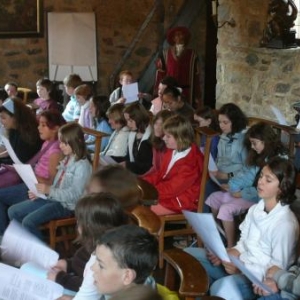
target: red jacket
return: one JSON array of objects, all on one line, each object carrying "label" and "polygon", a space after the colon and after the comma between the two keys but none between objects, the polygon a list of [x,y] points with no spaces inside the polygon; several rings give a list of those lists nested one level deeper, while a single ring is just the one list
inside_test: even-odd
[{"label": "red jacket", "polygon": [[202,170],[203,168],[203,156],[196,145],[193,144],[190,151],[187,156],[176,161],[175,163],[166,176],[164,177],[172,157],[173,150],[168,149],[164,155],[160,170],[158,170],[148,175],[143,176],[144,179],[155,186],[159,194],[159,204],[175,212],[180,212],[184,209],[185,210],[193,211],[197,210],[197,205],[200,191]]}]

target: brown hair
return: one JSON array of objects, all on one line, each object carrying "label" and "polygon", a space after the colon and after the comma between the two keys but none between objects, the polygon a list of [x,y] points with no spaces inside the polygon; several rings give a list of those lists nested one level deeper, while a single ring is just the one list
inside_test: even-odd
[{"label": "brown hair", "polygon": [[183,117],[179,115],[175,115],[167,119],[163,125],[163,130],[174,137],[177,143],[177,147],[179,152],[187,149],[191,146],[194,141],[194,131],[190,122],[190,121]]},{"label": "brown hair", "polygon": [[146,109],[139,103],[135,103],[128,105],[124,110],[124,114],[127,113],[131,119],[135,121],[138,133],[139,132],[144,133],[146,130],[147,126],[148,126],[150,121],[150,117]]},{"label": "brown hair", "polygon": [[84,138],[84,134],[82,128],[78,123],[74,122],[70,122],[63,126],[59,129],[59,139],[60,141],[69,145],[73,151],[74,155],[75,153],[76,160],[84,159],[85,158],[89,158],[87,149]]},{"label": "brown hair", "polygon": [[124,104],[120,103],[116,103],[108,108],[106,115],[110,118],[112,118],[115,122],[119,124],[123,127],[126,125],[126,120],[125,120],[123,112],[125,107]]},{"label": "brown hair", "polygon": [[41,86],[45,88],[46,88],[46,89],[48,93],[52,92],[53,88],[53,84],[52,81],[51,81],[48,79],[43,78],[39,79],[36,83],[36,86]]},{"label": "brown hair", "polygon": [[74,89],[81,84],[82,84],[82,80],[80,76],[77,74],[71,74],[67,76],[66,76],[63,81],[63,84],[68,87],[74,88]]},{"label": "brown hair", "polygon": [[77,86],[74,91],[74,95],[77,96],[82,96],[85,100],[89,100],[89,99],[92,95],[92,91],[91,87],[87,84],[82,84],[78,86]]}]

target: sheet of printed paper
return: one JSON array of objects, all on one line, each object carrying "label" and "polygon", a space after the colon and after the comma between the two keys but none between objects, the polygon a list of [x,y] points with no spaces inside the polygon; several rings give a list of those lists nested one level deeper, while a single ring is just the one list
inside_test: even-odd
[{"label": "sheet of printed paper", "polygon": [[1,246],[2,258],[3,261],[13,265],[21,265],[27,262],[33,262],[48,270],[56,264],[58,260],[59,256],[55,251],[51,249],[40,240],[22,227],[16,220],[12,220],[6,230],[3,237]]},{"label": "sheet of printed paper", "polygon": [[273,292],[270,288],[258,279],[257,280],[256,276],[249,271],[243,263],[243,262],[238,259],[238,258],[231,255],[229,255],[230,259],[235,266],[253,283],[266,291],[272,294]]},{"label": "sheet of printed paper", "polygon": [[15,153],[15,152],[12,147],[8,139],[3,134],[2,136],[2,141],[10,157],[15,164],[22,164],[22,163],[18,158]]},{"label": "sheet of printed paper", "polygon": [[27,164],[14,164],[13,166],[28,188],[31,192],[32,192],[38,197],[45,199],[47,199],[46,195],[38,192],[36,188],[36,185],[38,182],[31,165]]},{"label": "sheet of printed paper", "polygon": [[0,299],[3,300],[21,299],[24,300],[53,300],[58,298],[63,295],[63,287],[60,285],[52,281],[33,276],[19,269],[0,263]]},{"label": "sheet of printed paper", "polygon": [[196,213],[183,210],[183,213],[185,217],[194,230],[201,239],[208,250],[210,251],[222,260],[230,262],[230,260],[224,245],[222,241],[214,219],[213,215],[209,213]]},{"label": "sheet of printed paper", "polygon": [[125,104],[126,103],[127,104],[138,101],[138,95],[139,93],[138,88],[138,84],[137,82],[126,85],[123,85],[122,88],[123,95],[126,100]]}]

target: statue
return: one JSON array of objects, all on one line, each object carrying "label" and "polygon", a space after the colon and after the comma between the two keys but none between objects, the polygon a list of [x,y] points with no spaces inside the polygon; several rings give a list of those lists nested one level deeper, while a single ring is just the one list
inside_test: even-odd
[{"label": "statue", "polygon": [[[289,47],[295,47],[295,36],[293,32],[289,30],[294,26],[294,21],[296,20],[298,11],[296,6],[293,0],[270,0],[269,4],[269,8],[268,12],[271,18],[268,23],[266,28],[264,32],[264,35],[260,42],[261,46],[266,47],[282,48]],[[281,41],[281,43],[278,42]]]},{"label": "statue", "polygon": [[166,76],[170,76],[176,79],[180,88],[183,90],[182,94],[187,102],[195,108],[202,105],[201,102],[200,69],[198,58],[196,52],[193,50],[186,47],[190,39],[190,32],[188,28],[184,27],[176,27],[170,29],[167,33],[167,40],[170,46],[169,48],[163,50],[156,63],[156,67],[157,69],[154,89],[156,92],[159,82]]}]

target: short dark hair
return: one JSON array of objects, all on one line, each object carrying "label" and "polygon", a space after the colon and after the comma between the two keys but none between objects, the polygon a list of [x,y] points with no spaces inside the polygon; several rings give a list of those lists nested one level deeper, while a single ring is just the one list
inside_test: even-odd
[{"label": "short dark hair", "polygon": [[108,248],[117,262],[120,268],[128,268],[134,270],[136,274],[134,281],[137,284],[143,284],[149,275],[150,276],[156,265],[158,260],[158,242],[155,236],[151,235],[146,229],[133,225],[126,225],[106,231],[100,238],[97,243],[98,246],[102,245]]},{"label": "short dark hair", "polygon": [[80,225],[81,233],[79,239],[82,244],[92,252],[95,247],[95,239],[97,238],[107,230],[116,227],[126,224],[129,222],[128,216],[125,212],[119,200],[110,193],[100,192],[101,193],[91,194],[86,196],[82,198],[77,202],[75,210],[75,214],[77,221],[79,227]]},{"label": "short dark hair", "polygon": [[139,103],[135,103],[128,105],[124,110],[124,114],[127,113],[131,119],[135,121],[137,129],[139,132],[144,133],[146,130],[147,126],[148,126],[150,121],[150,117],[146,109]]},{"label": "short dark hair", "polygon": [[178,84],[175,78],[170,76],[167,76],[163,78],[160,82],[160,83],[164,85],[177,87],[178,85]]},{"label": "short dark hair", "polygon": [[165,90],[163,91],[163,95],[167,95],[171,96],[174,100],[174,101],[178,102],[177,101],[181,100],[181,96],[182,96],[180,91],[177,87],[173,86],[167,86]]},{"label": "short dark hair", "polygon": [[44,78],[39,79],[36,83],[36,86],[41,86],[45,88],[46,88],[47,92],[49,93],[53,91],[53,84],[51,80]]},{"label": "short dark hair", "polygon": [[296,170],[294,164],[290,160],[277,156],[268,161],[266,165],[270,168],[271,172],[276,176],[279,181],[279,185],[280,193],[278,197],[278,201],[283,205],[287,204],[291,204],[296,198],[295,194],[296,188]]},{"label": "short dark hair", "polygon": [[232,129],[231,133],[232,135],[241,131],[246,128],[248,122],[246,116],[243,112],[236,104],[232,103],[227,103],[222,106],[219,110],[219,115],[221,114],[227,116],[227,118],[231,121],[232,125]]},{"label": "short dark hair", "polygon": [[68,87],[74,88],[74,89],[78,86],[82,84],[82,80],[80,76],[77,74],[70,74],[63,79],[63,84]]}]

